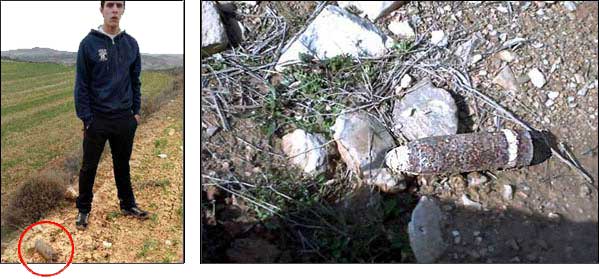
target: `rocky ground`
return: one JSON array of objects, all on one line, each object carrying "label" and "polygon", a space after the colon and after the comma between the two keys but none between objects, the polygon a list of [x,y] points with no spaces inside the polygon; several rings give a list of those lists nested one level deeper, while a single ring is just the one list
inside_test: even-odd
[{"label": "rocky ground", "polygon": [[[265,34],[278,34],[263,50],[254,43],[241,44],[236,53],[229,49],[220,54],[224,59],[207,58],[203,63],[206,101],[203,105],[203,143],[202,250],[204,262],[241,262],[416,262],[408,240],[408,223],[419,198],[425,196],[434,199],[440,208],[441,234],[445,247],[435,261],[450,263],[597,263],[598,214],[597,99],[597,2],[409,2],[374,23],[383,32],[400,43],[407,40],[389,30],[394,22],[408,21],[415,35],[412,43],[398,47],[407,51],[388,60],[377,60],[378,70],[385,73],[396,60],[414,62],[399,78],[382,79],[365,70],[367,60],[359,62],[365,74],[355,83],[325,83],[309,98],[285,97],[288,92],[278,95],[276,76],[259,67],[275,61],[277,44],[299,32],[319,4],[315,2],[265,2],[252,6],[241,5],[240,20],[252,32],[250,38],[269,38]],[[401,192],[387,193],[365,186],[347,166],[326,132],[331,126],[326,112],[317,120],[320,130],[302,122],[295,104],[322,97],[318,92],[334,86],[353,93],[323,104],[334,117],[339,102],[345,110],[362,106],[382,122],[400,143],[404,142],[389,124],[393,108],[385,102],[395,94],[392,87],[386,92],[382,81],[390,80],[399,87],[402,75],[408,74],[415,82],[429,78],[435,86],[447,90],[456,101],[459,133],[488,132],[521,127],[509,117],[462,89],[444,69],[450,66],[468,74],[474,89],[486,95],[537,131],[544,131],[552,147],[566,158],[571,155],[594,182],[589,183],[579,171],[566,165],[556,154],[537,160],[534,165],[515,169],[453,174],[406,176]],[[282,137],[296,128],[312,129],[325,135],[329,166],[326,172],[317,176],[305,176],[286,159],[282,145]],[[234,74],[248,77],[239,85],[241,78],[226,74],[210,76],[210,72],[241,68],[230,57],[241,60],[251,67]],[[265,13],[284,18],[289,35],[279,40],[281,21],[267,22]],[[458,51],[473,37],[477,39],[469,54]],[[361,102],[351,100],[362,91],[376,91]],[[299,92],[310,94],[303,87],[306,79],[301,75]],[[327,62],[324,73],[317,69],[317,74],[328,75],[332,62]],[[441,30],[447,42],[434,38]],[[318,110],[319,101],[305,103]],[[273,121],[275,114],[285,120]],[[277,101],[285,103],[279,107],[273,106]],[[248,55],[247,49],[254,50],[254,56]]]},{"label": "rocky ground", "polygon": [[[77,212],[72,201],[69,206],[63,206],[47,214],[44,219],[61,224],[72,234],[75,248],[73,263],[157,263],[183,263],[183,170],[182,166],[183,150],[182,140],[183,136],[182,114],[183,102],[182,87],[180,93],[175,100],[169,102],[157,112],[144,121],[137,129],[131,162],[133,187],[139,206],[151,213],[150,220],[142,221],[120,215],[118,201],[110,156],[105,156],[99,165],[94,190],[94,201],[88,229],[84,231],[76,230],[75,223]],[[57,253],[56,262],[62,263],[68,260],[71,250],[69,239],[64,232],[55,226],[45,224],[34,227],[24,235],[22,246],[24,261],[42,263],[49,262],[35,251],[35,240],[44,239]],[[18,238],[3,244],[2,263],[18,263]]]}]

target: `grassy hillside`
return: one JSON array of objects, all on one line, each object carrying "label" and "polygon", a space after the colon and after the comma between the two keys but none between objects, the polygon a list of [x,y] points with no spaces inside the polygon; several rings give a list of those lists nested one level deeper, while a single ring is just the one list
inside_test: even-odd
[{"label": "grassy hillside", "polygon": [[[1,178],[2,202],[4,208],[6,196],[10,193],[31,174],[40,169],[55,158],[61,157],[79,148],[82,141],[81,129],[82,125],[80,120],[76,117],[73,94],[75,71],[74,67],[47,63],[18,62],[6,60],[1,61],[1,146],[2,150],[1,167]],[[157,95],[163,90],[169,87],[173,81],[173,76],[166,73],[143,71],[142,76],[142,98],[148,98]]]}]

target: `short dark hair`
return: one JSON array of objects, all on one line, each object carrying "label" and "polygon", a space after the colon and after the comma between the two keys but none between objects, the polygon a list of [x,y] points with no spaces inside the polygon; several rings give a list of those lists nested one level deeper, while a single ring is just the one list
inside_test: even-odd
[{"label": "short dark hair", "polygon": [[[104,8],[104,5],[106,1],[101,1],[101,8]],[[125,7],[125,1],[123,1],[123,7]]]}]

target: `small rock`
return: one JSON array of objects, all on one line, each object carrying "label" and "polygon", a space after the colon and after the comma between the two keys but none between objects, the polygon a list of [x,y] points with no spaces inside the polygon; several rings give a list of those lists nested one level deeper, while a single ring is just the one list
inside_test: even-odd
[{"label": "small rock", "polygon": [[407,88],[411,85],[412,81],[412,77],[408,74],[406,74],[401,78],[400,83],[400,88],[403,89]]},{"label": "small rock", "polygon": [[388,29],[394,34],[398,36],[399,38],[406,39],[410,40],[415,38],[416,35],[414,31],[410,25],[408,21],[393,21],[388,25]]},{"label": "small rock", "polygon": [[418,263],[434,263],[443,253],[447,246],[443,239],[441,229],[442,212],[437,204],[433,199],[423,196],[418,203],[411,216],[411,219],[408,225],[408,231],[411,247]]},{"label": "small rock", "polygon": [[482,205],[480,203],[473,201],[466,196],[468,195],[463,194],[461,198],[463,205],[468,208],[472,208],[477,210],[481,210],[482,209]]},{"label": "small rock", "polygon": [[570,12],[572,12],[576,10],[576,4],[574,2],[570,1],[565,1],[561,3],[563,4],[562,5]]},{"label": "small rock", "polygon": [[169,128],[168,135],[170,136],[174,135],[175,131],[175,130],[171,128],[170,130]]},{"label": "small rock", "polygon": [[436,30],[431,32],[431,42],[432,44],[437,46],[442,47],[446,46],[448,43],[448,39],[443,30]]},{"label": "small rock", "polygon": [[502,195],[503,199],[508,200],[514,199],[513,198],[513,188],[511,185],[507,184],[503,185]]},{"label": "small rock", "polygon": [[580,74],[576,73],[574,76],[577,83],[580,84],[584,84],[585,82],[584,77]]},{"label": "small rock", "polygon": [[109,249],[112,247],[112,243],[111,243],[107,241],[103,241],[103,244],[104,248]]},{"label": "small rock", "polygon": [[532,68],[528,73],[528,75],[530,79],[534,86],[538,88],[542,88],[545,85],[546,81],[544,75],[536,68]]},{"label": "small rock", "polygon": [[165,154],[160,154],[157,156],[163,159],[167,158],[167,155]]},{"label": "small rock", "polygon": [[497,76],[493,79],[493,83],[497,84],[506,90],[516,93],[517,92],[519,92],[520,88],[518,83],[511,69],[508,65],[507,65],[502,68],[502,69]]},{"label": "small rock", "polygon": [[71,184],[67,189],[65,193],[65,197],[67,200],[74,201],[77,199],[78,195],[78,192]]},{"label": "small rock", "polygon": [[338,149],[342,159],[355,173],[360,174],[366,170],[384,167],[386,153],[395,146],[395,142],[392,136],[378,120],[365,112],[354,112],[352,113],[343,113],[338,116],[332,129],[334,133],[333,137],[337,144]]},{"label": "small rock", "polygon": [[468,185],[471,186],[478,186],[483,184],[487,182],[488,180],[488,178],[484,175],[478,172],[472,172],[467,175]]},{"label": "small rock", "polygon": [[206,129],[206,134],[207,138],[210,138],[219,131],[220,127],[215,126],[211,126]]},{"label": "small rock", "polygon": [[486,76],[487,75],[487,71],[485,70],[480,70],[478,74],[480,76]]},{"label": "small rock", "polygon": [[367,170],[363,172],[365,184],[372,185],[379,187],[383,192],[392,193],[397,193],[406,189],[406,184],[403,175],[399,174],[395,175],[391,173],[388,169],[384,168],[377,169]]},{"label": "small rock", "polygon": [[363,16],[367,16],[369,20],[375,21],[380,18],[386,15],[399,8],[405,1],[337,1],[337,4],[341,7],[347,9],[351,6],[363,12],[361,15]]},{"label": "small rock", "polygon": [[400,132],[410,140],[418,139],[432,136],[451,135],[457,133],[458,120],[457,113],[457,107],[454,100],[450,94],[443,89],[434,87],[429,79],[420,82],[412,87],[411,92],[407,94],[401,99],[395,102],[393,112],[393,117],[394,129]]},{"label": "small rock", "polygon": [[498,57],[503,61],[508,62],[508,63],[514,61],[515,59],[515,55],[511,52],[507,50],[503,50],[498,53]]},{"label": "small rock", "polygon": [[554,105],[554,100],[550,99],[546,101],[545,104],[546,107],[550,107]]},{"label": "small rock", "polygon": [[318,134],[314,135],[307,133],[301,129],[298,129],[282,137],[282,151],[288,156],[291,163],[300,167],[305,173],[312,174],[317,174],[326,170],[327,154],[325,147],[324,148],[325,141],[323,136]]},{"label": "small rock", "polygon": [[480,61],[481,59],[482,61],[482,56],[481,54],[477,54],[473,56],[472,56],[470,64],[473,65]]},{"label": "small rock", "polygon": [[559,92],[555,91],[550,91],[547,93],[547,97],[552,100],[554,100],[559,96]]},{"label": "small rock", "polygon": [[170,240],[166,240],[165,243],[166,246],[172,246],[172,241]]}]

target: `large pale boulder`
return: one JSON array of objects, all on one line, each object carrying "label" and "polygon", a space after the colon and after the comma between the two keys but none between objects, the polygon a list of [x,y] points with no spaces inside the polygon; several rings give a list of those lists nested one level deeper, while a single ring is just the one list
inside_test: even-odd
[{"label": "large pale boulder", "polygon": [[201,56],[207,56],[216,53],[225,49],[229,41],[227,35],[224,25],[221,19],[217,4],[212,1],[202,1],[201,34]]},{"label": "large pale boulder", "polygon": [[281,71],[286,65],[291,64],[300,60],[300,53],[307,53],[319,59],[331,58],[339,55],[346,54],[359,57],[374,57],[384,55],[387,51],[394,43],[393,39],[387,36],[371,22],[352,14],[337,6],[329,5],[324,9],[297,39],[287,46],[279,59],[275,68],[277,71]]}]

